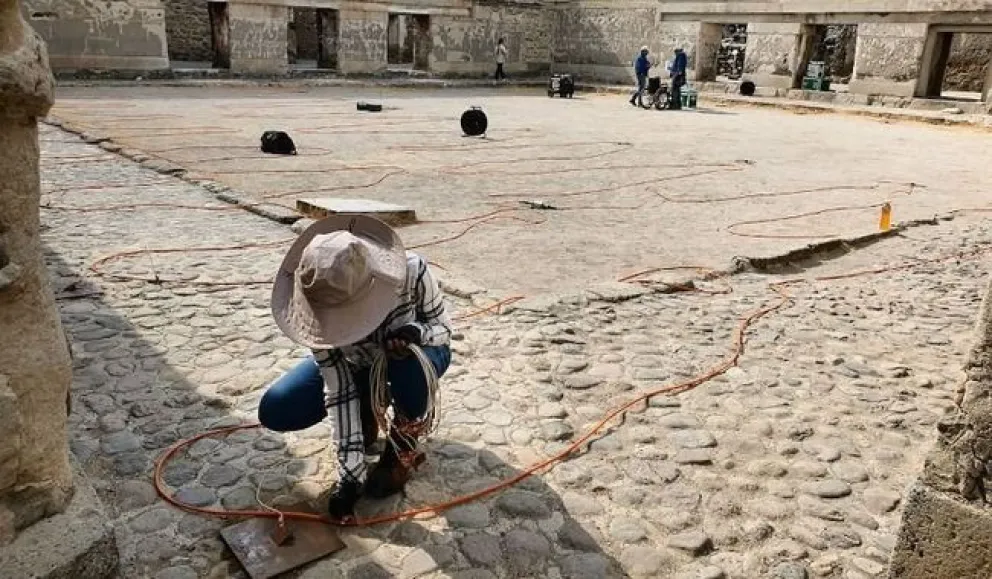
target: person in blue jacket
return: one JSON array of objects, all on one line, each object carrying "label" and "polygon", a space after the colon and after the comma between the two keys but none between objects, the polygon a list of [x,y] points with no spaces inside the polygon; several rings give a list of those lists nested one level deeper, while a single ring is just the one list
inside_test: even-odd
[{"label": "person in blue jacket", "polygon": [[637,80],[637,88],[630,98],[630,104],[634,106],[643,106],[643,100],[642,96],[646,86],[649,71],[652,65],[648,57],[649,51],[648,47],[644,46],[640,49],[639,55],[634,59],[634,69]]},{"label": "person in blue jacket", "polygon": [[671,79],[671,108],[676,110],[681,108],[681,89],[686,83],[687,63],[688,65],[687,55],[681,47],[675,49],[675,56],[672,62],[670,73]]}]

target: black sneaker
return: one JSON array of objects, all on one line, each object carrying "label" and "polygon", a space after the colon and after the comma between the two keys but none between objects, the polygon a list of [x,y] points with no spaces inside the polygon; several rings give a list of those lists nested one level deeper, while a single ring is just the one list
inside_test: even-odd
[{"label": "black sneaker", "polygon": [[331,519],[341,521],[354,518],[354,510],[357,503],[362,494],[363,485],[353,478],[347,477],[340,480],[329,496],[328,503],[328,513]]}]

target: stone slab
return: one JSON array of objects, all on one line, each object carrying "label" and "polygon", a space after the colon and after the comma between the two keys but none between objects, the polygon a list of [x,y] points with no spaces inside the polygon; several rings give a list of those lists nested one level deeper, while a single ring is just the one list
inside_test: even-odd
[{"label": "stone slab", "polygon": [[11,578],[65,579],[109,579],[117,576],[119,557],[114,531],[94,489],[78,467],[74,466],[75,493],[65,512],[42,520],[21,531],[12,543],[0,549],[0,577]]},{"label": "stone slab", "polygon": [[992,576],[992,510],[967,504],[917,482],[908,493],[896,546],[893,550],[888,577],[892,579],[985,579]]},{"label": "stone slab", "polygon": [[311,198],[309,199],[297,199],[296,204],[297,208],[302,214],[315,219],[320,219],[332,215],[368,215],[379,219],[393,226],[411,224],[416,222],[416,214],[413,208],[381,202],[373,200],[361,199],[327,198]]}]

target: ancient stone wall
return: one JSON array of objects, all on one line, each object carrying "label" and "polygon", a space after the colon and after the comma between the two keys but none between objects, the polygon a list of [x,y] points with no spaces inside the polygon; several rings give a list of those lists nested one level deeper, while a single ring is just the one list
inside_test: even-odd
[{"label": "ancient stone wall", "polygon": [[342,73],[371,73],[383,70],[387,65],[387,43],[388,11],[341,10],[339,18],[340,40],[338,53],[339,69]]},{"label": "ancient stone wall", "polygon": [[858,26],[857,45],[857,55],[853,77],[851,83],[851,91],[866,94],[887,94],[899,96],[912,96],[920,73],[920,64],[927,36],[927,24],[862,24]]},{"label": "ancient stone wall", "polygon": [[497,5],[477,5],[469,16],[437,16],[431,18],[432,49],[431,54],[431,69],[439,73],[473,75],[492,75],[495,68],[495,50],[499,37],[505,38],[508,55],[505,69],[510,74],[524,74],[549,70],[551,63],[555,21],[553,12],[527,3],[502,2]]},{"label": "ancient stone wall", "polygon": [[173,61],[211,61],[213,57],[211,42],[211,28],[207,6],[207,0],[163,0],[164,6],[169,58]]},{"label": "ancient stone wall", "polygon": [[87,0],[23,0],[23,11],[26,19],[47,43],[51,66],[55,69],[99,69],[148,70],[169,68],[168,62],[165,11],[161,0],[117,0],[105,2],[91,2]]},{"label": "ancient stone wall", "polygon": [[288,43],[287,8],[280,6],[263,5],[231,4],[229,8],[230,36],[230,59],[232,72],[252,74],[256,73],[281,74],[288,71],[287,47]]},{"label": "ancient stone wall", "polygon": [[632,79],[632,63],[641,47],[648,46],[654,63],[663,70],[666,62],[672,58],[675,47],[684,47],[689,58],[689,70],[694,70],[696,42],[701,24],[694,22],[677,22],[661,20],[665,9],[660,7],[626,8],[576,6],[558,9],[553,58],[556,69],[573,72],[581,76],[626,83]]},{"label": "ancient stone wall", "polygon": [[945,90],[967,91],[978,92],[982,90],[992,55],[992,34],[960,34],[955,35],[948,62],[944,85]]}]

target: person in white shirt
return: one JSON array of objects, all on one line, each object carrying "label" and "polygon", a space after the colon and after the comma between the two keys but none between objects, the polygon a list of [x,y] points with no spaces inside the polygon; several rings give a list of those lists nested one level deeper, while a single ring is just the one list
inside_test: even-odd
[{"label": "person in white shirt", "polygon": [[505,43],[505,38],[499,38],[495,53],[496,68],[495,79],[498,80],[505,79],[504,66],[508,53]]}]

